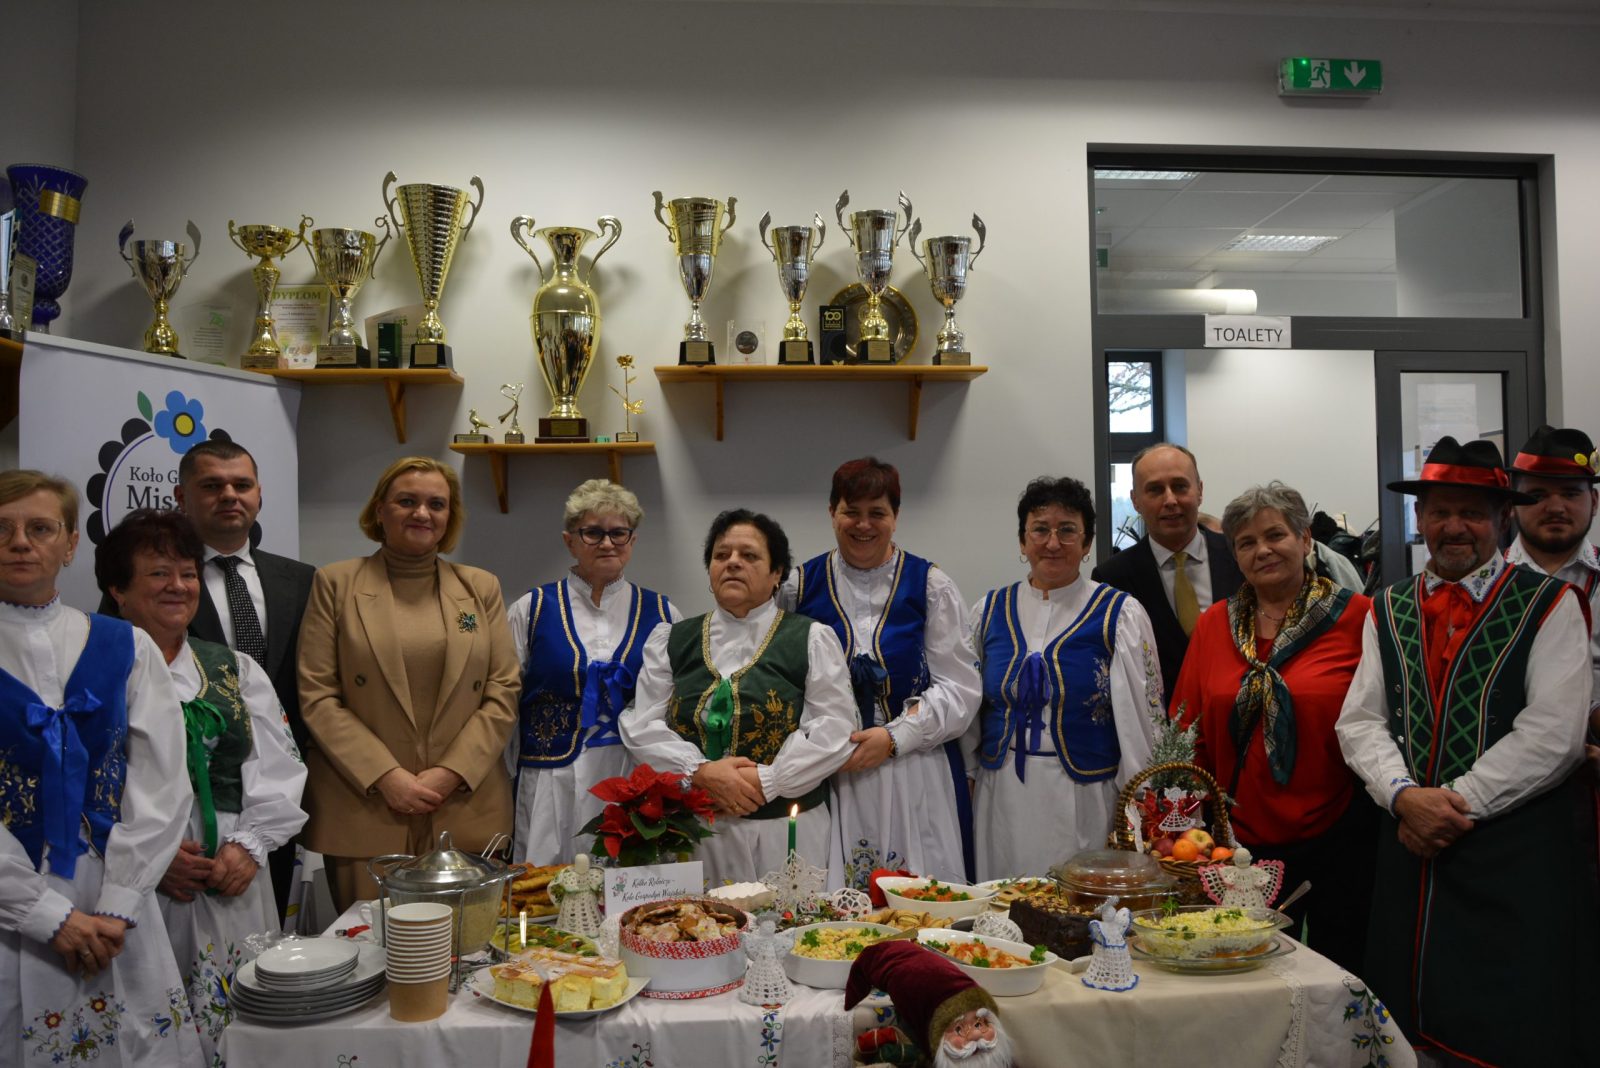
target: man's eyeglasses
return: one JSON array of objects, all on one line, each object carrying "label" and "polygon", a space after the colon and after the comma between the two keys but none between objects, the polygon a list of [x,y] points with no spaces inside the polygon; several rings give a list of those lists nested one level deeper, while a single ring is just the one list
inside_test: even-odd
[{"label": "man's eyeglasses", "polygon": [[1041,524],[1027,528],[1026,532],[1030,541],[1041,545],[1048,542],[1053,533],[1061,543],[1066,543],[1076,540],[1083,532],[1081,528],[1072,524],[1064,524],[1054,527]]},{"label": "man's eyeglasses", "polygon": [[65,531],[65,522],[59,519],[35,518],[19,522],[8,519],[0,519],[0,544],[10,543],[13,539],[20,528],[29,542],[38,545],[51,544]]},{"label": "man's eyeglasses", "polygon": [[613,545],[619,547],[627,545],[633,539],[635,532],[634,528],[620,527],[607,529],[595,526],[579,528],[576,532],[585,545],[598,546],[605,540],[609,539]]}]

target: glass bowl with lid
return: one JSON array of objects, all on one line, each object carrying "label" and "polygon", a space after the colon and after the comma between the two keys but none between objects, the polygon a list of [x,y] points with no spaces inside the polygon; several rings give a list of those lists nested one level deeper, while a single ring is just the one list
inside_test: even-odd
[{"label": "glass bowl with lid", "polygon": [[1158,908],[1169,899],[1176,900],[1179,887],[1178,877],[1164,870],[1156,858],[1138,852],[1107,849],[1085,851],[1052,868],[1049,873],[1058,883],[1070,906],[1076,911],[1087,913],[1097,912],[1101,906],[1116,897],[1119,906],[1135,911]]}]

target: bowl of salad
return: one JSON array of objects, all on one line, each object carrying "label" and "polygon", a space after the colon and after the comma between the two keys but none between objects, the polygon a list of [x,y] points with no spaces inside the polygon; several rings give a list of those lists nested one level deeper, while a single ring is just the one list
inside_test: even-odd
[{"label": "bowl of salad", "polygon": [[948,883],[935,878],[883,876],[877,882],[889,905],[894,908],[927,913],[935,917],[958,918],[980,914],[986,911],[997,890],[991,886],[982,888],[958,883]]},{"label": "bowl of salad", "polygon": [[844,989],[853,963],[866,946],[906,933],[890,925],[854,921],[827,921],[794,928],[794,942],[784,962],[786,974],[794,982],[821,989]]},{"label": "bowl of salad", "polygon": [[1157,958],[1184,961],[1246,959],[1270,952],[1276,944],[1276,933],[1292,924],[1290,917],[1273,909],[1206,906],[1170,906],[1133,912],[1128,937],[1139,949]]},{"label": "bowl of salad", "polygon": [[988,992],[996,997],[1023,996],[1037,991],[1044,981],[1047,969],[1061,958],[1044,947],[946,929],[925,928],[918,931],[918,942],[924,946],[947,957]]}]

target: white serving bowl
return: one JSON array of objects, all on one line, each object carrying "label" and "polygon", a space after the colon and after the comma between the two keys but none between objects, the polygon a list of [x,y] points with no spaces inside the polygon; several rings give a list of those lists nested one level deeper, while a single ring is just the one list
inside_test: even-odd
[{"label": "white serving bowl", "polygon": [[925,901],[904,897],[898,891],[910,888],[925,887],[935,880],[925,877],[885,877],[878,878],[877,885],[884,894],[888,904],[894,908],[924,913],[938,917],[957,918],[976,915],[986,910],[997,890],[981,888],[964,884],[940,882],[955,892],[967,892],[969,900],[947,902]]},{"label": "white serving bowl", "polygon": [[[786,973],[792,981],[812,987],[824,989],[844,989],[854,960],[826,960],[803,956],[791,950],[784,960]],[[795,928],[795,946],[799,945],[806,932],[827,929],[864,929],[879,932],[886,937],[902,934],[900,929],[892,926],[858,921],[827,921]]]},{"label": "white serving bowl", "polygon": [[[974,967],[952,958],[947,958],[992,995],[999,997],[1028,995],[1038,990],[1044,981],[1047,969],[1061,958],[1048,950],[1042,963],[1006,969]],[[931,941],[949,944],[980,941],[986,945],[1026,959],[1032,954],[1033,946],[1022,943],[941,928],[923,928],[918,931],[918,942],[925,943]]]}]

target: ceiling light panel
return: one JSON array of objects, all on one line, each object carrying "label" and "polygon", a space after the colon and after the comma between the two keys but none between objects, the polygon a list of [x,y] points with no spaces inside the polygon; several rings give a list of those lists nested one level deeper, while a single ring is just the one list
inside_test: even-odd
[{"label": "ceiling light panel", "polygon": [[1221,246],[1217,251],[1236,252],[1279,252],[1308,253],[1337,240],[1338,235],[1245,234],[1238,237]]}]

